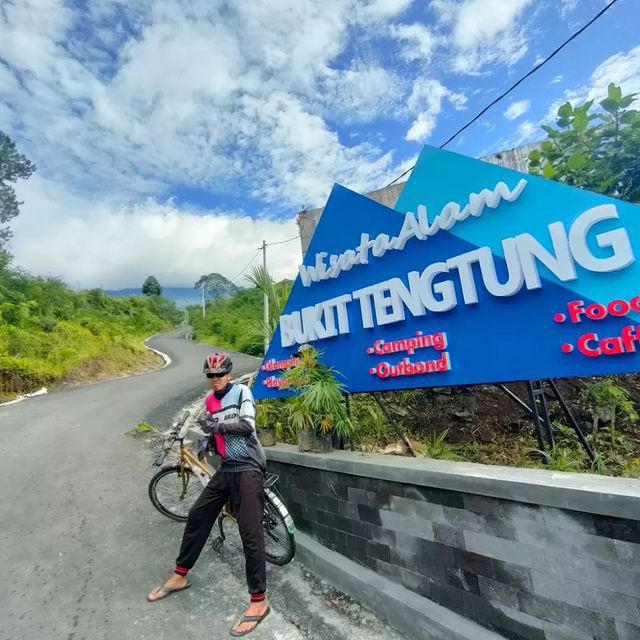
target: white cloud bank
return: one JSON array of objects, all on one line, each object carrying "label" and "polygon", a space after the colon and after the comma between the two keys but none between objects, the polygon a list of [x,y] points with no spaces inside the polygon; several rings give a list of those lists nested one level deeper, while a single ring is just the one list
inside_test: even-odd
[{"label": "white cloud bank", "polygon": [[[13,226],[15,233],[11,246],[16,262],[34,273],[61,277],[73,288],[103,287],[112,288],[140,286],[148,274],[154,274],[164,286],[191,286],[202,273],[218,272],[231,279],[254,257],[263,238],[269,241],[283,240],[299,235],[296,220],[254,219],[241,213],[211,211],[206,213],[148,200],[130,206],[107,200],[92,202],[68,192],[59,186],[34,175],[29,186],[29,197]],[[276,279],[295,276],[301,257],[300,239],[268,248],[268,268]],[[246,285],[244,274],[234,281],[239,285]],[[20,185],[21,196],[25,185]]]}]

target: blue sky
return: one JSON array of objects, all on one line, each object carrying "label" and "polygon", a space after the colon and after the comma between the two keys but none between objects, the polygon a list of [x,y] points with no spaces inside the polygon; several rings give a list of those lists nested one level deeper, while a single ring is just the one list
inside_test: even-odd
[{"label": "blue sky", "polygon": [[[190,285],[202,273],[217,271],[232,277],[253,257],[262,238],[272,242],[297,235],[295,216],[300,207],[322,205],[335,181],[361,192],[383,186],[410,166],[424,144],[437,145],[604,6],[603,0],[275,0],[244,0],[240,4],[208,0],[5,0],[0,11],[0,125],[38,165],[38,173],[19,188],[26,205],[15,223],[12,249],[18,263],[37,273],[61,275],[73,286],[136,286],[151,272],[167,285]],[[576,102],[602,97],[610,81],[619,82],[626,92],[640,91],[640,6],[636,0],[621,0],[597,23],[447,148],[476,157],[541,139],[541,127],[566,98]],[[296,242],[271,248],[268,262],[277,277],[292,275],[301,256]]]}]

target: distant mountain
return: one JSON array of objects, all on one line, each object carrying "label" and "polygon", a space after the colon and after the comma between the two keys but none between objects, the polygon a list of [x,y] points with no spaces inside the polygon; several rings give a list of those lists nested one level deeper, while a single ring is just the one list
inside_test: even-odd
[{"label": "distant mountain", "polygon": [[[199,305],[202,301],[202,292],[201,287],[204,282],[206,299],[211,300],[215,298],[233,295],[239,291],[241,287],[238,287],[222,275],[217,273],[212,273],[207,275],[203,275],[195,284],[194,288],[186,287],[162,287],[162,296],[166,297],[175,301],[177,307],[182,310],[191,305]],[[126,288],[117,290],[107,290],[105,293],[114,297],[137,296],[142,295],[141,288]]]},{"label": "distant mountain", "polygon": [[[185,309],[188,305],[201,304],[201,291],[188,287],[162,287],[162,295],[175,301],[176,305],[179,309]],[[140,288],[127,288],[118,290],[108,290],[104,293],[114,297],[137,296],[141,296],[142,292]]]}]

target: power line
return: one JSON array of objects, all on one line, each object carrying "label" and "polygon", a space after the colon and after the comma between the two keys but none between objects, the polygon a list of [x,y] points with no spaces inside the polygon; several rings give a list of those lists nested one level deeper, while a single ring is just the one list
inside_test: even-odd
[{"label": "power line", "polygon": [[[240,272],[237,275],[230,279],[230,282],[232,282],[245,272],[246,270],[254,261],[262,250],[261,246],[256,253]],[[266,246],[270,246],[275,245],[286,243],[300,238],[300,234],[296,236],[285,240],[268,243],[267,242]]]},{"label": "power line", "polygon": [[260,248],[256,253],[240,272],[237,275],[230,279],[230,282],[232,282],[238,278],[253,262],[259,254],[261,250]]},{"label": "power line", "polygon": [[296,239],[300,238],[300,234],[296,236],[285,240],[268,243],[267,244],[266,246],[270,246],[275,245],[286,243]]},{"label": "power line", "polygon": [[[516,82],[484,108],[471,120],[458,130],[439,147],[441,149],[445,147],[487,112],[492,107],[499,102],[539,69],[545,65],[570,43],[608,11],[619,0],[612,0],[589,21],[567,39],[542,61],[536,65]],[[399,180],[412,170],[416,166],[414,165],[398,176],[384,188],[389,187]]]}]

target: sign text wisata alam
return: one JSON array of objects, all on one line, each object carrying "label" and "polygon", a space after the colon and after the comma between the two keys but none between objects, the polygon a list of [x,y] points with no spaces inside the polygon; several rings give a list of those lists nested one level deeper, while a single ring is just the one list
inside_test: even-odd
[{"label": "sign text wisata alam", "polygon": [[[627,231],[623,227],[597,232],[598,223],[619,219],[618,212],[614,204],[602,204],[583,211],[568,227],[563,221],[551,222],[546,229],[553,251],[547,250],[540,240],[529,233],[522,233],[501,240],[508,276],[500,282],[491,248],[485,246],[426,265],[422,271],[414,271],[358,289],[281,316],[280,321],[280,338],[282,347],[348,334],[351,330],[347,309],[348,305],[358,305],[362,328],[367,329],[403,321],[408,313],[414,317],[449,311],[460,304],[453,279],[459,282],[464,305],[478,304],[478,289],[473,267],[478,264],[482,284],[488,293],[496,297],[511,297],[522,289],[535,290],[542,287],[538,264],[543,264],[561,283],[577,280],[576,264],[590,272],[605,273],[620,270],[632,264],[635,259]],[[326,252],[316,253],[314,266],[301,265],[300,280],[305,288],[325,280],[340,278],[340,273],[369,264],[370,255],[380,259],[389,251],[402,251],[411,238],[425,242],[442,230],[447,231],[471,217],[481,218],[486,208],[496,209],[503,200],[509,203],[516,202],[527,186],[527,180],[521,179],[511,188],[501,180],[493,189],[470,194],[467,204],[462,207],[456,202],[448,202],[430,223],[427,210],[423,205],[417,206],[417,216],[412,212],[406,213],[399,235],[392,238],[383,233],[371,240],[367,233],[362,233],[359,245],[340,254],[328,257]],[[605,258],[591,250],[592,243],[609,252]]]}]

